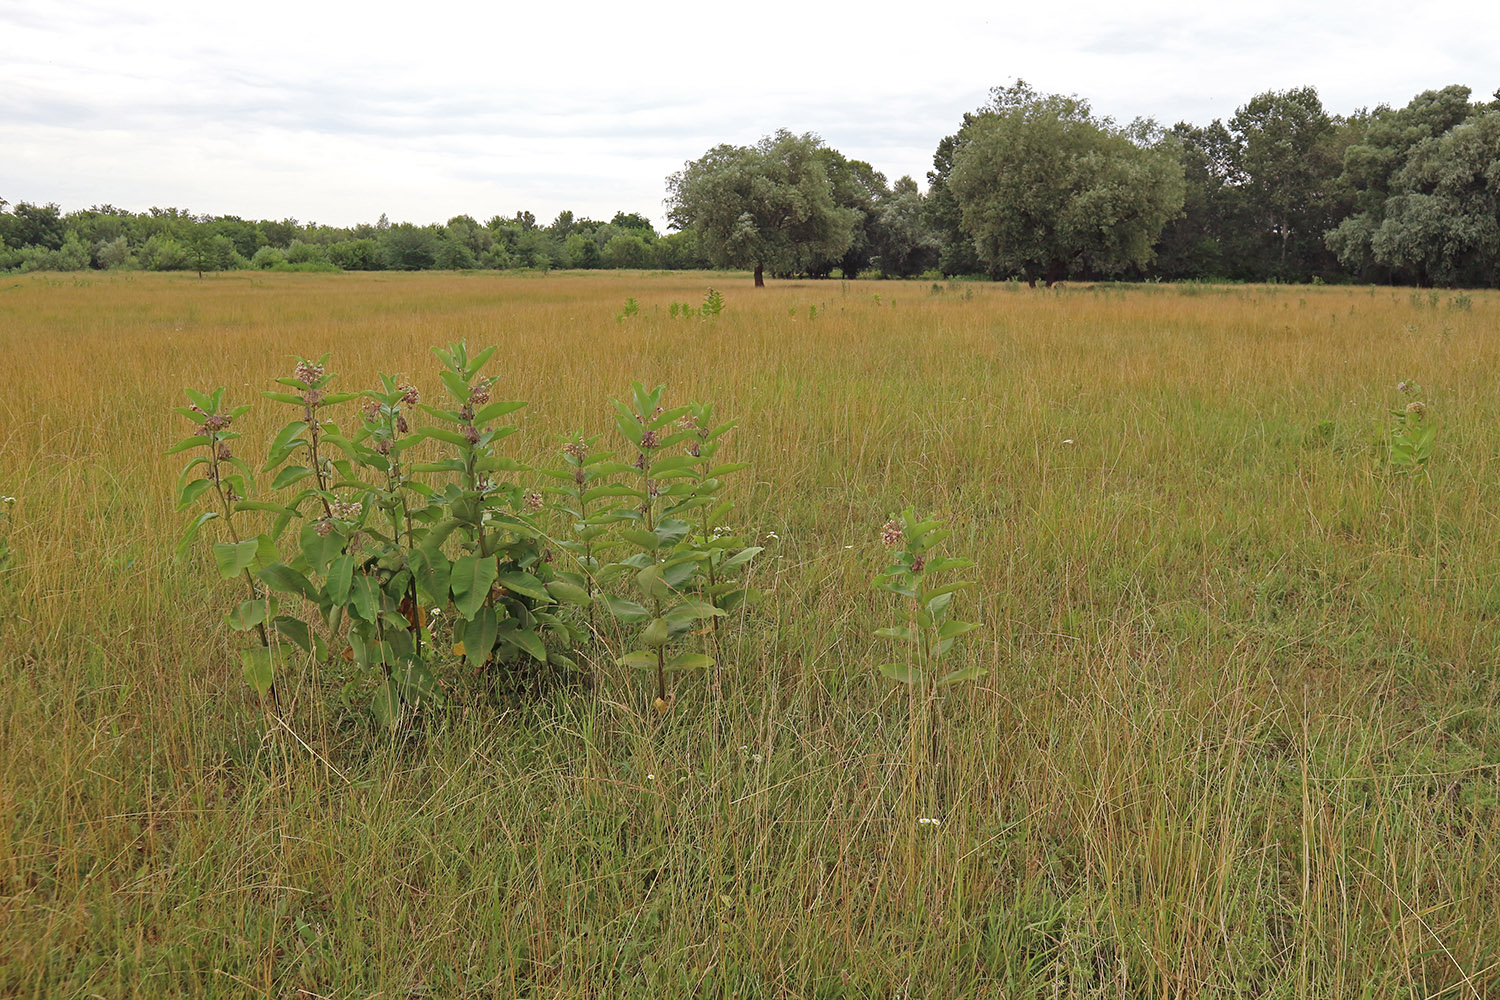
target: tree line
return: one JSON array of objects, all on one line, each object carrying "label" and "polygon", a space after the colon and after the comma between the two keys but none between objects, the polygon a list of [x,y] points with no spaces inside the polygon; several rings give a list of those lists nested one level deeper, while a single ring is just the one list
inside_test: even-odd
[{"label": "tree line", "polygon": [[349,227],[201,215],[174,208],[135,213],[105,205],[63,214],[56,204],[0,203],[0,261],[0,270],[81,271],[91,269],[118,269],[212,271],[243,269],[310,271],[369,270],[616,268],[688,269],[709,267],[692,233],[658,234],[649,220],[636,213],[618,212],[608,223],[579,217],[565,210],[549,225],[540,225],[530,211],[480,222],[468,215],[455,216],[442,225],[391,224],[383,214],[377,222]]},{"label": "tree line", "polygon": [[1425,91],[1400,108],[1382,105],[1343,116],[1329,113],[1312,87],[1258,94],[1226,121],[1163,128],[1147,118],[1119,125],[1076,96],[1040,93],[1019,81],[998,89],[937,145],[925,193],[910,176],[891,183],[870,164],[848,158],[813,135],[780,131],[751,146],[718,145],[667,179],[670,232],[662,235],[640,214],[619,212],[607,223],[563,213],[544,227],[528,211],[484,222],[462,214],[441,225],[379,222],[347,228],[193,215],[173,208],[133,213],[105,206],[64,214],[54,205],[0,203],[0,270],[80,270],[89,268],[362,270],[740,267],[775,276],[982,276],[1050,283],[1065,279],[1118,279],[1363,282],[1489,286],[1500,284],[1500,98],[1477,102],[1465,85]]}]

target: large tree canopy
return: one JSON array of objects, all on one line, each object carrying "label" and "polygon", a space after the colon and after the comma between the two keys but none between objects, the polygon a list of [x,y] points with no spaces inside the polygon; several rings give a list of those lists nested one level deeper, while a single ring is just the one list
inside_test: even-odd
[{"label": "large tree canopy", "polygon": [[979,257],[994,278],[1015,275],[1051,283],[1075,272],[1114,274],[1149,263],[1162,226],[1180,211],[1183,199],[1182,169],[1175,156],[1145,123],[1119,130],[1110,120],[1093,116],[1087,103],[1074,97],[1041,95],[1019,80],[1015,86],[993,90],[991,105],[973,116],[958,137],[948,184]]},{"label": "large tree canopy", "polygon": [[811,133],[799,136],[782,129],[751,147],[719,145],[669,178],[668,206],[673,227],[697,233],[699,249],[718,266],[753,267],[756,286],[762,287],[765,268],[777,272],[806,271],[815,260],[840,260],[853,244],[856,226],[862,221],[857,210],[837,203],[827,171],[828,160],[820,139]]},{"label": "large tree canopy", "polygon": [[1358,212],[1327,232],[1327,243],[1346,268],[1363,277],[1399,279],[1420,284],[1493,284],[1500,279],[1500,161],[1500,112],[1469,103],[1469,88],[1455,86],[1423,93],[1399,111],[1380,107],[1369,119],[1361,141],[1346,150],[1343,181],[1358,194]]}]

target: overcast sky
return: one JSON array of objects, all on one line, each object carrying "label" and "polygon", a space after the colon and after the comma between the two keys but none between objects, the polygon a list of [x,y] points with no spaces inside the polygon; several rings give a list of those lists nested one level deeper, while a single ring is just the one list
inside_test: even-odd
[{"label": "overcast sky", "polygon": [[0,199],[60,203],[66,211],[106,202],[133,210],[170,205],[200,212],[350,225],[387,213],[392,221],[439,222],[462,212],[483,219],[528,208],[545,223],[563,209],[605,220],[619,210],[642,212],[663,226],[664,177],[720,142],[747,144],[778,128],[819,133],[828,144],[894,178],[910,173],[924,183],[934,146],[996,86],[1022,77],[1041,91],[1079,93],[1105,115],[1207,123],[1266,90],[1315,85],[1330,112],[1406,102],[1419,91],[1461,82],[1486,99],[1500,86],[1500,3],[1274,0],[1243,4],[1143,2],[1026,3],[982,2],[623,3],[287,2],[0,0]]}]

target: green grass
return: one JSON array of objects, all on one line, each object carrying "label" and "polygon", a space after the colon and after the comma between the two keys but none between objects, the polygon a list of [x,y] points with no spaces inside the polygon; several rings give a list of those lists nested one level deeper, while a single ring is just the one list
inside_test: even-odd
[{"label": "green grass", "polygon": [[[0,293],[0,494],[18,497],[10,539],[17,563],[0,590],[0,996],[37,997],[1483,997],[1500,993],[1500,742],[1495,664],[1500,610],[1500,397],[1494,393],[1500,296],[1476,291],[1462,310],[1386,289],[1102,286],[1033,292],[980,284],[780,282],[760,293],[725,275],[285,275],[20,277]],[[202,601],[208,559],[173,564],[175,460],[161,454],[186,425],[169,412],[184,386],[228,385],[232,401],[249,401],[298,355],[323,354],[354,388],[387,369],[435,389],[433,345],[499,343],[500,395],[529,400],[514,454],[540,461],[563,432],[608,430],[607,400],[638,379],[741,420],[723,455],[752,462],[735,493],[744,524],[771,538],[754,572],[769,599],[732,637],[723,704],[691,677],[665,720],[650,711],[647,681],[604,668],[597,691],[496,713],[456,708],[395,741],[339,702],[333,676],[306,668],[282,720],[269,720],[244,686],[223,616],[234,584]],[[946,705],[940,770],[923,778],[943,803],[940,825],[913,825],[904,797],[908,744],[903,694],[873,671],[890,649],[869,634],[892,615],[868,584],[883,566],[879,525],[910,502],[956,529],[946,548],[980,562],[962,615],[985,623],[966,648],[990,673]],[[1383,441],[1399,377],[1421,381],[1439,430],[1430,481],[1390,473]],[[726,291],[726,312],[713,324],[668,319],[668,302],[699,302],[710,282]],[[274,429],[265,403],[245,426],[251,440]],[[641,315],[615,321],[628,295]]]}]

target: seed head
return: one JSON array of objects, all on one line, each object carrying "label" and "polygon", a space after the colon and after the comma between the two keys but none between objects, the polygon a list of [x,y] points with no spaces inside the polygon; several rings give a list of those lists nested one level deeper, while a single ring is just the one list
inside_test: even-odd
[{"label": "seed head", "polygon": [[904,539],[904,531],[900,522],[894,518],[886,522],[882,529],[881,539],[884,546],[892,549]]}]

